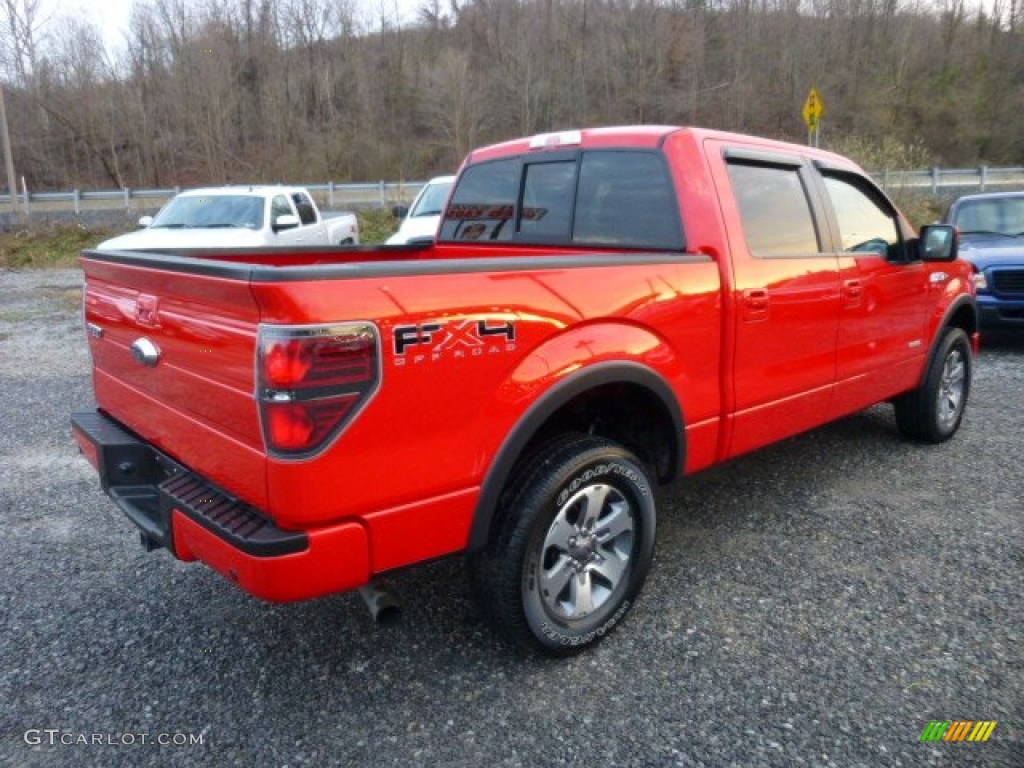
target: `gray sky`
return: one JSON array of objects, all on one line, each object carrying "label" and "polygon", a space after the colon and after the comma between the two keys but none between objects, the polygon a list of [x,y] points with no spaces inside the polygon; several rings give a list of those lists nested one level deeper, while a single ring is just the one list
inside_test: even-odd
[{"label": "gray sky", "polygon": [[[128,29],[131,15],[131,9],[138,0],[43,0],[42,17],[47,19],[62,15],[80,15],[92,21],[102,28],[108,51],[115,54],[124,44],[124,36]],[[422,0],[354,0],[362,15],[368,20],[380,18],[382,14],[408,20],[414,18]]]}]

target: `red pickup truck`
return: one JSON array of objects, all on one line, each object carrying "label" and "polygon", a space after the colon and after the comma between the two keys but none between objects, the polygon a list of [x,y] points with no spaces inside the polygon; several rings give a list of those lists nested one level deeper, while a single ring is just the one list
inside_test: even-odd
[{"label": "red pickup truck", "polygon": [[547,134],[479,149],[465,160],[433,244],[401,247],[134,252],[85,251],[85,315],[98,409],[72,415],[74,434],[108,493],[140,530],[146,548],[164,547],[183,561],[201,560],[253,595],[284,602],[369,586],[379,574],[432,558],[465,552],[479,606],[514,643],[542,653],[562,656],[590,645],[618,624],[636,598],[651,563],[657,518],[654,486],[883,401],[892,401],[899,431],[921,441],[940,442],[954,435],[964,414],[977,340],[977,316],[969,266],[956,258],[956,230],[939,224],[916,232],[856,164],[825,151],[746,136],[686,128],[644,126]]}]

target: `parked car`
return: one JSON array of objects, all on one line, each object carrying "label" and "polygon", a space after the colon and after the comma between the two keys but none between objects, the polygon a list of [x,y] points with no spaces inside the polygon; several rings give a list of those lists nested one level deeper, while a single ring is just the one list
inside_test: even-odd
[{"label": "parked car", "polygon": [[434,177],[423,187],[407,210],[397,205],[393,211],[395,215],[404,217],[398,231],[387,240],[386,244],[393,245],[432,241],[435,236],[444,206],[456,177],[452,175]]},{"label": "parked car", "polygon": [[942,221],[956,226],[961,234],[960,255],[974,266],[981,327],[987,330],[1024,330],[1024,191],[1016,192],[988,193],[963,196],[953,203]]},{"label": "parked car", "polygon": [[172,248],[204,249],[227,247],[348,245],[360,242],[357,216],[350,212],[322,215],[310,194],[303,187],[273,186],[230,186],[183,191],[167,203],[155,217],[144,216],[138,221],[143,229],[116,237],[101,243],[99,247],[109,250],[137,250]]},{"label": "parked car", "polygon": [[658,518],[656,486],[881,402],[893,402],[897,429],[912,439],[935,444],[953,438],[966,411],[977,332],[970,265],[957,259],[954,227],[934,224],[917,233],[865,173],[847,158],[810,147],[700,129],[642,126],[544,134],[475,150],[464,163],[433,242],[417,248],[215,250],[200,260],[175,252],[86,251],[84,312],[98,408],[73,414],[73,432],[109,496],[140,530],[146,549],[167,548],[178,560],[203,562],[255,596],[288,602],[358,588],[379,609],[377,576],[444,555],[466,554],[480,610],[515,644],[543,653],[563,656],[597,642],[618,626],[634,604],[652,562]]}]

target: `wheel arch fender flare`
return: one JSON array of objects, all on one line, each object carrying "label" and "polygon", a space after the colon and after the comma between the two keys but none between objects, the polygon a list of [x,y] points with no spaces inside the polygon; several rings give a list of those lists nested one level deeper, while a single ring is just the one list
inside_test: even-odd
[{"label": "wheel arch fender flare", "polygon": [[632,384],[643,388],[657,398],[671,417],[673,459],[672,465],[675,475],[685,463],[686,448],[684,411],[672,387],[660,374],[644,364],[628,361],[604,361],[575,372],[547,389],[524,413],[505,437],[486,472],[474,513],[467,546],[467,552],[477,551],[487,543],[500,496],[508,481],[517,462],[530,441],[553,415],[576,397],[598,387],[609,384]]},{"label": "wheel arch fender flare", "polygon": [[969,333],[977,329],[979,321],[979,311],[976,300],[970,295],[962,294],[957,297],[942,309],[936,328],[941,329],[954,324],[953,318],[958,315],[969,316],[971,328],[965,329]]},{"label": "wheel arch fender flare", "polygon": [[[930,341],[927,359],[929,361],[933,358],[946,330],[951,327],[961,327],[972,341],[979,328],[979,312],[976,300],[970,295],[960,295],[942,309],[941,313],[937,312]],[[927,375],[928,365],[926,364],[921,375],[922,382]]]}]

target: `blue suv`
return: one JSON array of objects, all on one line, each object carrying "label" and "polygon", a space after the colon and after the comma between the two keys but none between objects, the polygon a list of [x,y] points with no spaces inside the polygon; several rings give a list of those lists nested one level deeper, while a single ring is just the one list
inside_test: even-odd
[{"label": "blue suv", "polygon": [[981,328],[991,330],[1024,330],[1024,191],[1020,192],[976,194],[964,196],[955,201],[944,217],[944,223],[956,225],[960,232],[959,256],[973,264]]}]

